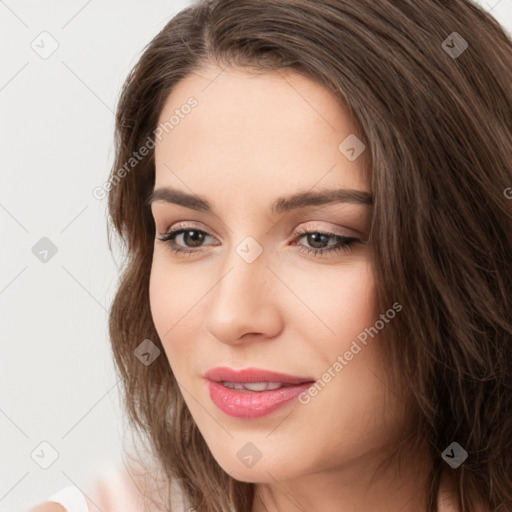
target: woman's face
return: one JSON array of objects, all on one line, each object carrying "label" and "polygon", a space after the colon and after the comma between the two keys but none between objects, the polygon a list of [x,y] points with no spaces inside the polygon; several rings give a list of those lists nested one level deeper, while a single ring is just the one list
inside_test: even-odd
[{"label": "woman's face", "polygon": [[[397,405],[383,382],[387,371],[382,357],[381,332],[398,310],[377,311],[375,301],[375,281],[367,243],[372,207],[363,200],[372,193],[365,169],[367,152],[355,136],[356,129],[332,92],[292,71],[255,75],[240,69],[212,67],[188,76],[175,87],[162,111],[155,151],[156,177],[155,190],[172,189],[178,193],[161,194],[152,203],[156,234],[150,284],[150,302],[154,323],[186,403],[214,457],[225,471],[238,480],[254,482],[280,481],[338,468],[362,467],[396,442],[400,425]],[[213,384],[204,375],[217,366],[237,370],[255,368],[299,377],[299,381],[317,381],[316,393],[307,391],[313,383],[263,391],[227,389],[222,383]],[[359,191],[357,195],[338,196],[334,202],[309,201],[314,195],[339,190]],[[255,375],[253,381],[283,383],[284,378]],[[171,229],[185,229],[168,241],[159,240]],[[236,382],[237,376],[210,375],[213,379]],[[195,206],[189,196],[208,203]],[[304,198],[289,202],[296,194],[307,194]]]}]

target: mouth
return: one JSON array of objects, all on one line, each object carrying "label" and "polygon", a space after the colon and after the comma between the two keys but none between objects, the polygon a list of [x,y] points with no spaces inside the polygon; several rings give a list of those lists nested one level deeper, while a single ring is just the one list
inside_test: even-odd
[{"label": "mouth", "polygon": [[[245,385],[253,383],[263,385],[274,385],[286,386],[300,384],[308,382],[314,382],[316,379],[310,376],[304,377],[263,369],[255,368],[248,368],[237,370],[227,367],[216,367],[207,371],[204,376],[207,379],[216,382],[239,385]],[[265,388],[255,389],[255,391],[265,390]]]},{"label": "mouth", "polygon": [[281,383],[275,382],[254,382],[248,383],[238,382],[220,381],[220,383],[227,388],[243,392],[261,392],[270,390],[281,389],[279,388],[294,386],[294,384]]},{"label": "mouth", "polygon": [[311,377],[302,377],[276,372],[251,368],[237,371],[226,367],[220,367],[209,370],[205,375],[211,400],[222,412],[233,417],[251,419],[263,416],[273,412],[291,401],[314,384],[315,379]]}]

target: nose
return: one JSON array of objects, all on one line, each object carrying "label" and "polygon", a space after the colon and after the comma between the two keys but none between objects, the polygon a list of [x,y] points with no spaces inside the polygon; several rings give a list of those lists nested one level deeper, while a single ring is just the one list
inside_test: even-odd
[{"label": "nose", "polygon": [[225,261],[217,281],[208,297],[208,305],[205,320],[205,327],[213,336],[224,343],[233,344],[245,343],[250,339],[265,339],[277,336],[283,328],[282,317],[279,301],[279,281],[268,267],[264,253],[250,263],[246,261],[234,250]]}]

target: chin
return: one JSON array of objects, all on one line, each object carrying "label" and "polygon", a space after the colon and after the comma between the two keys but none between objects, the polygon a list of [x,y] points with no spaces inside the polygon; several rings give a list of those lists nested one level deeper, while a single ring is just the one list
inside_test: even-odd
[{"label": "chin", "polygon": [[250,483],[273,483],[275,480],[282,481],[298,476],[295,467],[292,475],[290,472],[290,462],[282,464],[280,460],[277,464],[275,460],[270,461],[263,456],[251,466],[250,460],[245,463],[236,455],[228,458],[224,452],[220,459],[216,457],[217,462],[225,472],[238,481]]}]

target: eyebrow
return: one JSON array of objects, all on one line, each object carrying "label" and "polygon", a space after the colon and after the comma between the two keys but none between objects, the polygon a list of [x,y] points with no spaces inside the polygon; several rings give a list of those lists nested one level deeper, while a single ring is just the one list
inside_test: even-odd
[{"label": "eyebrow", "polygon": [[[316,206],[337,203],[349,203],[370,206],[374,203],[372,194],[367,192],[353,189],[336,189],[319,192],[304,191],[288,196],[278,198],[272,205],[271,212],[275,214],[282,213],[309,206]],[[205,199],[199,196],[190,194],[179,190],[168,187],[162,187],[153,190],[144,203],[150,207],[153,202],[160,201],[167,203],[180,205],[195,210],[203,212],[212,213],[214,210],[211,204]]]}]

